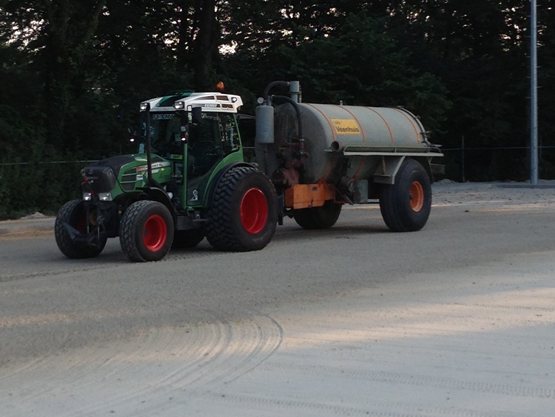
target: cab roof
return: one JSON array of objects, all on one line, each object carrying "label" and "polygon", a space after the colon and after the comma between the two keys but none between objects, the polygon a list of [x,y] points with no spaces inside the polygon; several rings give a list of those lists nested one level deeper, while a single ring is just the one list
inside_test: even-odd
[{"label": "cab roof", "polygon": [[189,92],[182,92],[147,100],[142,103],[150,103],[150,112],[162,112],[175,111],[174,104],[176,101],[184,102],[184,110],[191,111],[193,107],[201,107],[203,112],[221,112],[236,113],[243,103],[241,96],[217,92],[201,92],[197,93]]}]

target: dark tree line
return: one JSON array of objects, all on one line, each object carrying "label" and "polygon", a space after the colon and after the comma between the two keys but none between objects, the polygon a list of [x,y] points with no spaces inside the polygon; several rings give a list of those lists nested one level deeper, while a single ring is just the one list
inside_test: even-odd
[{"label": "dark tree line", "polygon": [[[228,91],[241,94],[245,101],[244,111],[253,112],[257,97],[268,82],[278,79],[301,80],[305,101],[385,106],[402,105],[421,116],[435,141],[446,149],[447,177],[459,180],[462,171],[460,146],[463,136],[466,148],[466,180],[522,180],[528,178],[529,106],[529,3],[521,0],[395,0],[366,1],[342,0],[266,0],[247,3],[234,0],[79,0],[0,0],[0,163],[0,218],[30,209],[55,209],[75,187],[75,174],[79,166],[45,162],[95,159],[130,151],[126,129],[136,123],[139,101],[177,89],[213,90],[217,81],[224,80]],[[554,122],[551,116],[555,66],[554,0],[539,0],[540,117],[541,177],[555,177]]]}]

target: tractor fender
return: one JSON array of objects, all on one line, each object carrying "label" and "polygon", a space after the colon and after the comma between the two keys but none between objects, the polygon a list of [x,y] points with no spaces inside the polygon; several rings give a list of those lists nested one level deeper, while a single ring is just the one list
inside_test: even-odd
[{"label": "tractor fender", "polygon": [[140,190],[145,193],[149,198],[151,200],[159,202],[168,208],[172,217],[175,225],[177,221],[177,214],[174,206],[173,206],[169,196],[165,191],[159,188],[155,187],[145,187]]},{"label": "tractor fender", "polygon": [[209,189],[205,202],[206,202],[205,207],[208,208],[210,207],[214,197],[217,186],[221,179],[230,169],[238,167],[252,167],[258,169],[257,165],[245,162],[236,162],[225,166],[214,176],[210,184]]}]

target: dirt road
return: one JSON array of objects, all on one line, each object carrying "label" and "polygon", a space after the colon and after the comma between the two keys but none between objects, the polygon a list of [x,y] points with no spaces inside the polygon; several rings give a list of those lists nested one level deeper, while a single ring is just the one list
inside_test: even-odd
[{"label": "dirt road", "polygon": [[289,220],[264,251],[239,254],[213,252],[204,242],[197,251],[172,252],[162,263],[129,264],[115,239],[98,259],[70,262],[58,252],[50,232],[0,237],[0,415],[4,417],[27,416],[283,416],[547,416],[555,414],[555,220],[555,189],[508,189],[487,185],[440,185],[435,188],[435,205],[428,225],[419,233],[397,234],[388,232],[377,209],[368,207],[344,210],[336,227],[328,231],[306,232]]}]

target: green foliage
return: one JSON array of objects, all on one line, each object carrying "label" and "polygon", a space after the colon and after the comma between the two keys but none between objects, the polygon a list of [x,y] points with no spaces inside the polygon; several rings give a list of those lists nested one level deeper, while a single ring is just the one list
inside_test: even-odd
[{"label": "green foliage", "polygon": [[9,152],[0,157],[0,220],[14,218],[37,211],[47,214],[55,214],[60,206],[68,200],[79,197],[79,172],[87,164],[83,162],[76,162],[66,163],[60,160],[61,155],[57,155],[52,149],[46,149],[44,143],[32,139],[29,143],[29,155],[24,159]]},{"label": "green foliage", "polygon": [[346,15],[343,26],[336,29],[332,36],[320,38],[294,46],[283,44],[268,49],[262,58],[268,68],[262,81],[253,75],[254,70],[242,70],[250,59],[247,53],[241,52],[227,58],[227,71],[244,85],[251,85],[253,90],[262,90],[265,83],[273,79],[300,80],[303,87],[303,100],[309,102],[338,103],[342,100],[345,104],[383,106],[403,106],[420,115],[428,128],[434,131],[438,131],[451,104],[447,97],[447,90],[439,78],[428,72],[420,71],[411,64],[411,51],[401,45],[387,33],[387,19],[377,19],[365,16]]},{"label": "green foliage", "polygon": [[[0,159],[0,218],[35,210],[54,210],[78,191],[76,178],[82,164],[53,163],[59,161],[103,158],[127,151],[127,127],[137,125],[139,101],[174,90],[197,87],[208,88],[214,81],[224,80],[228,91],[243,95],[245,112],[254,112],[257,97],[271,80],[301,80],[305,101],[403,107],[421,116],[434,141],[446,147],[449,176],[461,173],[460,143],[463,136],[468,150],[465,161],[466,180],[523,179],[527,178],[529,91],[528,3],[517,0],[444,0],[440,1],[400,0],[357,1],[353,0],[267,0],[247,3],[236,0],[138,1],[112,2],[105,0],[47,2],[35,0],[4,0],[0,7]],[[539,6],[540,144],[555,147],[555,123],[550,115],[555,88],[555,17],[551,0]],[[540,174],[549,178],[555,176],[555,150],[544,149],[540,159]]]},{"label": "green foliage", "polygon": [[[528,70],[529,40],[527,34],[529,6],[516,0],[502,0],[495,2],[485,2],[477,0],[457,1],[444,1],[441,5],[409,0],[404,3],[404,16],[397,15],[395,29],[415,51],[413,64],[431,72],[441,79],[448,92],[452,107],[446,113],[446,120],[436,141],[443,144],[445,148],[458,148],[463,136],[467,148],[471,149],[466,161],[467,169],[467,179],[476,180],[522,179],[527,177],[526,168],[529,155],[524,149],[506,149],[511,148],[524,148],[528,145],[529,85]],[[405,16],[410,16],[410,25],[406,24]]]}]

